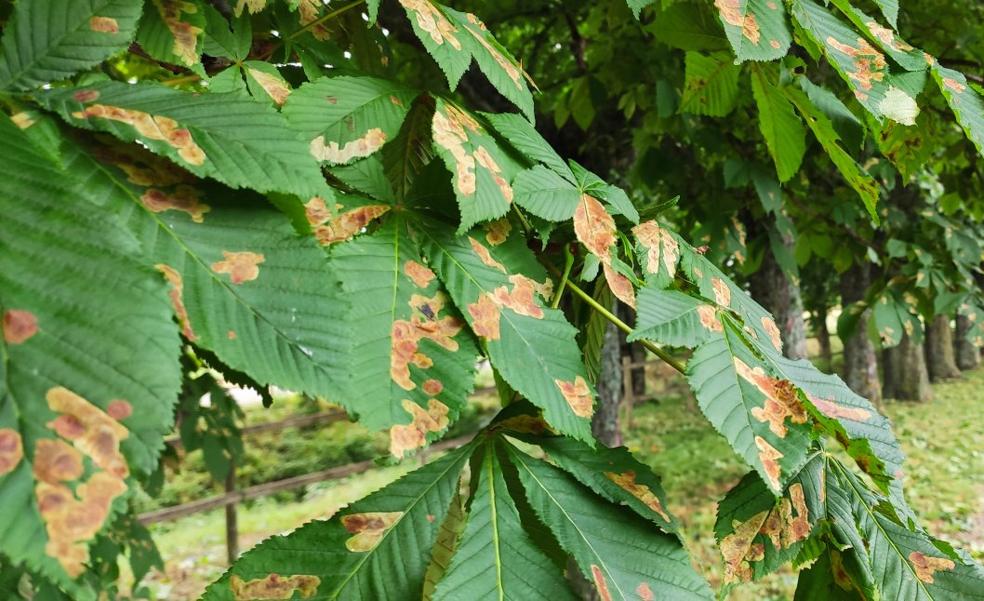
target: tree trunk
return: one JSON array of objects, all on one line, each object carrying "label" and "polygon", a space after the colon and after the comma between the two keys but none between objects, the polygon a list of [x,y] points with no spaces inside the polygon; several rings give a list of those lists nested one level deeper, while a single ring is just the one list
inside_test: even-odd
[{"label": "tree trunk", "polygon": [[770,249],[766,250],[761,267],[751,278],[751,287],[754,298],[772,313],[780,330],[783,347],[783,354],[790,359],[806,359],[806,337],[801,296],[798,282],[791,281],[782,271]]},{"label": "tree trunk", "polygon": [[[626,341],[626,333],[619,331],[619,337],[621,348],[621,353],[623,357],[630,356],[633,363],[644,363],[646,359],[646,352],[640,343],[630,343]],[[636,398],[644,398],[646,394],[646,377],[645,366],[631,369],[632,394]],[[616,302],[616,315],[626,323],[633,323],[635,319],[634,310],[623,303]]]},{"label": "tree trunk", "polygon": [[900,344],[886,351],[887,358],[886,375],[886,388],[890,393],[892,397],[898,400],[926,402],[932,400],[933,394],[929,381],[924,352],[922,344],[917,344],[905,333]]},{"label": "tree trunk", "polygon": [[622,439],[619,423],[619,412],[622,396],[621,357],[618,331],[613,324],[608,324],[605,331],[603,347],[602,346],[600,371],[597,386],[598,400],[592,420],[592,431],[597,440],[608,447],[614,447],[622,444]]},{"label": "tree trunk", "polygon": [[814,332],[818,341],[820,350],[820,355],[828,371],[833,371],[833,359],[830,334],[827,324],[828,311],[825,307],[814,312]]},{"label": "tree trunk", "polygon": [[952,331],[950,325],[950,317],[946,315],[936,315],[927,327],[925,348],[926,360],[929,376],[933,383],[960,376],[960,371],[956,364]]},{"label": "tree trunk", "polygon": [[979,350],[973,341],[967,339],[967,334],[971,329],[973,324],[969,318],[965,315],[958,313],[956,317],[956,338],[954,342],[955,347],[956,361],[958,368],[965,371],[975,369],[980,365],[981,359]]},{"label": "tree trunk", "polygon": [[[878,373],[878,362],[875,348],[867,333],[869,323],[871,316],[870,310],[866,310],[859,319],[854,334],[842,340],[844,352],[844,381],[856,393],[867,398],[877,406],[882,402],[883,392]],[[845,307],[852,303],[862,300],[870,283],[870,265],[866,263],[861,265],[854,265],[842,275],[840,283],[842,306]],[[886,361],[885,366],[886,372],[885,376],[886,386],[892,381],[888,375],[889,366]],[[885,397],[890,394],[886,390]]]}]

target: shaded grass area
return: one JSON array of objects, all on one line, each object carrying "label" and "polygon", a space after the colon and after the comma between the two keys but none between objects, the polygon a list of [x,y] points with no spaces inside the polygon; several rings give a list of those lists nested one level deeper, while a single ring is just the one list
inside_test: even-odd
[{"label": "shaded grass area", "polygon": [[[888,402],[884,408],[906,453],[907,488],[910,503],[930,532],[969,550],[979,561],[984,557],[984,420],[979,419],[984,383],[984,368],[956,380],[935,386],[936,400],[926,404]],[[667,492],[669,508],[681,519],[689,549],[701,571],[717,587],[724,570],[713,536],[716,502],[750,469],[733,453],[724,438],[717,434],[696,408],[681,379],[663,380],[664,372],[651,370],[651,389],[656,389],[659,400],[638,406],[633,413],[631,427],[626,434],[626,444],[661,476]],[[153,575],[147,583],[158,599],[195,599],[225,568],[224,513],[220,510],[150,527],[167,564],[165,573]],[[240,547],[244,550],[270,535],[285,532],[315,518],[326,518],[347,504],[379,488],[418,465],[414,459],[397,466],[381,467],[341,481],[321,483],[285,496],[267,498],[239,508]],[[323,469],[326,458],[343,463],[344,448],[367,452],[378,442],[376,436],[350,424],[337,424],[341,432],[327,427],[297,434],[306,440],[299,446],[284,437],[272,442],[251,441],[264,478],[277,469],[267,465],[300,462],[298,448],[317,453],[316,469]],[[791,599],[797,575],[790,569],[738,588],[730,597],[741,601]],[[185,486],[189,492],[203,469],[193,468],[191,455],[181,474],[167,486]],[[266,422],[277,417],[257,408],[247,418]],[[479,408],[493,405],[491,398],[481,400]],[[286,404],[278,410],[290,411]]]}]

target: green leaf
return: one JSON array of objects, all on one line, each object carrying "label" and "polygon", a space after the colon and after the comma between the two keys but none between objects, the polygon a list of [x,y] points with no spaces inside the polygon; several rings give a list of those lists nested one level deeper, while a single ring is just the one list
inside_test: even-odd
[{"label": "green leaf", "polygon": [[739,582],[755,580],[778,569],[795,558],[813,532],[818,521],[825,518],[825,482],[826,456],[815,450],[798,474],[792,478],[783,495],[777,498],[774,493],[754,471],[747,474],[718,504],[715,535],[725,561],[725,587],[729,588]]},{"label": "green leaf", "polygon": [[805,152],[805,128],[793,107],[780,90],[771,80],[775,78],[775,71],[762,68],[753,68],[751,74],[752,89],[759,116],[759,127],[774,162],[780,182],[788,181],[798,170]]},{"label": "green leaf", "polygon": [[575,599],[562,573],[534,543],[521,524],[519,512],[509,493],[498,457],[491,443],[486,446],[477,480],[478,484],[471,503],[466,530],[445,577],[438,585],[434,596],[435,600],[458,599]]},{"label": "green leaf", "polygon": [[821,48],[830,63],[850,87],[861,104],[880,121],[884,116],[908,126],[914,124],[919,108],[914,98],[889,70],[887,61],[882,53],[826,9],[809,0],[794,0],[792,14],[817,46]]},{"label": "green leaf", "polygon": [[839,143],[839,137],[828,117],[818,109],[801,90],[787,87],[784,91],[789,99],[803,117],[817,139],[848,184],[857,192],[873,220],[878,224],[877,203],[880,193],[880,188],[873,178],[847,153]]},{"label": "green leaf", "polygon": [[534,215],[550,221],[561,222],[570,220],[581,200],[582,192],[572,183],[555,172],[541,165],[537,165],[519,173],[513,181],[514,198],[516,203]]},{"label": "green leaf", "polygon": [[[9,510],[0,514],[0,532],[6,557],[54,581],[77,599],[94,600],[97,596],[80,576],[96,535],[124,505],[134,474],[151,472],[173,419],[172,409],[180,387],[179,338],[170,316],[165,285],[147,261],[138,243],[115,213],[123,194],[107,187],[98,169],[75,145],[63,144],[56,164],[4,115],[0,119],[0,212],[0,307],[3,335],[0,368],[0,437],[4,451],[0,469],[0,503]],[[85,523],[66,522],[80,513],[86,515]]]},{"label": "green leaf", "polygon": [[649,28],[655,39],[671,47],[686,50],[700,50],[709,51],[730,49],[730,45],[712,9],[701,3],[674,3],[664,7]]},{"label": "green leaf", "polygon": [[231,22],[211,5],[205,5],[205,11],[206,23],[204,52],[212,56],[223,57],[236,62],[243,62],[247,57],[252,45],[252,32],[251,21],[248,16],[233,18]]},{"label": "green leaf", "polygon": [[438,98],[432,125],[435,149],[453,175],[453,186],[461,215],[459,234],[466,232],[476,223],[501,217],[507,213],[513,200],[514,192],[510,183],[520,168],[517,162],[502,149],[497,142],[471,114],[451,102]]},{"label": "green leaf", "polygon": [[654,3],[656,0],[627,0],[627,4],[636,19],[639,19],[642,10],[646,7]]},{"label": "green leaf", "polygon": [[932,68],[933,77],[968,139],[973,142],[979,153],[984,154],[984,101],[975,89],[969,85],[964,75],[957,71],[946,68],[934,61]]},{"label": "green leaf", "polygon": [[622,511],[592,493],[559,469],[529,456],[510,446],[509,455],[517,469],[528,500],[537,516],[556,537],[560,544],[575,560],[584,576],[595,585],[601,598],[620,599],[654,598],[667,599],[712,599],[712,594],[707,584],[694,569],[677,537],[658,531],[647,521],[626,510]]},{"label": "green leaf", "polygon": [[718,53],[706,55],[695,52],[686,52],[686,66],[684,90],[679,112],[719,117],[729,114],[735,107],[738,95],[738,79],[740,68],[732,63],[727,55]]},{"label": "green leaf", "polygon": [[600,445],[594,449],[580,442],[565,437],[527,438],[527,441],[540,445],[552,462],[573,476],[580,482],[608,501],[624,505],[630,508],[642,517],[656,524],[666,532],[672,533],[678,530],[677,520],[665,509],[665,493],[658,478],[649,467],[636,459],[626,447],[607,448]]},{"label": "green leaf", "polygon": [[246,77],[246,81],[250,94],[259,100],[271,102],[278,107],[283,105],[293,90],[276,67],[269,63],[262,61],[245,61],[242,68]]},{"label": "green leaf", "polygon": [[290,96],[284,107],[283,114],[292,128],[300,133],[303,140],[308,141],[311,154],[320,161],[335,165],[348,163],[376,152],[388,141],[396,136],[418,92],[391,81],[368,77],[341,76],[329,78],[321,78],[303,85]]},{"label": "green leaf", "polygon": [[23,0],[15,3],[13,13],[4,28],[0,48],[0,89],[26,90],[62,80],[98,64],[113,54],[125,50],[135,35],[143,3],[138,0]]},{"label": "green leaf", "polygon": [[517,114],[511,113],[484,113],[478,113],[487,120],[500,136],[530,160],[542,163],[559,175],[571,182],[575,181],[573,172],[564,160],[556,152],[553,148],[539,133],[534,126]]},{"label": "green leaf", "polygon": [[894,28],[897,29],[897,20],[899,9],[899,4],[898,0],[873,0],[874,4],[879,8],[883,15]]},{"label": "green leaf", "polygon": [[[429,565],[425,574],[425,579],[422,596],[422,601],[431,601],[438,584],[449,568],[453,557],[457,550],[458,543],[466,525],[467,516],[461,489],[453,497],[444,521],[436,538]],[[475,453],[470,460],[474,466]]]},{"label": "green leaf", "polygon": [[703,413],[711,423],[729,442],[738,454],[757,471],[774,492],[781,492],[806,462],[811,430],[806,411],[801,407],[797,392],[768,365],[760,360],[746,342],[741,328],[730,316],[722,315],[720,319],[724,333],[697,348],[687,366],[687,377]]},{"label": "green leaf", "polygon": [[141,47],[149,56],[160,61],[189,68],[200,75],[205,74],[200,58],[204,50],[204,36],[207,20],[204,4],[199,0],[151,0],[147,3],[136,38]]},{"label": "green leaf", "polygon": [[[494,366],[510,386],[543,410],[546,419],[556,430],[582,440],[593,441],[590,426],[594,396],[575,341],[576,330],[566,320],[560,310],[545,308],[550,289],[543,282],[549,281],[521,235],[514,234],[496,245],[488,245],[473,236],[455,237],[448,231],[433,232],[425,230],[424,252],[472,329],[481,339]],[[529,360],[516,361],[518,356]]]},{"label": "green leaf", "polygon": [[249,587],[261,590],[265,579],[289,581],[291,594],[298,593],[299,598],[343,600],[419,598],[435,540],[458,488],[460,473],[474,445],[467,445],[405,476],[343,510],[330,520],[313,521],[284,536],[274,536],[242,555],[222,578],[209,586],[202,601],[233,601],[246,595],[235,593]]},{"label": "green leaf", "polygon": [[637,298],[637,319],[635,329],[628,337],[629,342],[647,338],[660,344],[693,348],[719,335],[720,330],[714,306],[677,290],[665,290],[649,285],[639,288]]},{"label": "green leaf", "polygon": [[622,215],[634,224],[638,224],[640,220],[640,215],[624,190],[618,186],[610,185],[606,185],[599,197],[608,205],[611,213]]},{"label": "green leaf", "polygon": [[[392,143],[384,147],[382,157],[385,173],[392,185],[397,199],[403,201],[410,199],[418,178],[430,164],[435,155],[431,131],[433,116],[433,108],[429,103],[418,100],[410,109],[399,133]],[[426,194],[435,193],[434,188],[425,184]],[[445,171],[441,168],[442,176]],[[445,187],[450,188],[449,182]]]},{"label": "green leaf", "polygon": [[786,21],[784,3],[771,0],[715,0],[715,5],[718,9],[720,19],[739,63],[749,60],[758,61],[769,61],[781,58],[787,54],[792,40]]},{"label": "green leaf", "polygon": [[344,382],[344,399],[361,399],[355,408],[361,423],[371,429],[390,428],[390,451],[396,458],[423,446],[456,420],[473,387],[475,360],[478,350],[435,275],[424,263],[401,218],[393,216],[372,233],[340,245],[333,250],[330,267],[342,283],[341,299],[349,308],[344,320],[353,326],[347,337],[350,346],[343,354],[340,367],[346,375]]},{"label": "green leaf", "polygon": [[[862,147],[865,138],[866,130],[864,125],[858,117],[830,90],[812,83],[808,78],[802,76],[797,78],[800,87],[807,95],[810,101],[818,109],[830,120],[832,126],[840,138],[848,147],[856,150]],[[905,125],[897,127],[904,129]]]},{"label": "green leaf", "polygon": [[[852,586],[843,569],[841,556],[839,552],[833,549],[829,549],[824,553],[811,565],[799,573],[794,601],[827,601],[834,598],[846,601],[863,601],[863,597]],[[836,561],[837,572],[834,567]],[[839,583],[838,578],[842,579]]]},{"label": "green leaf", "polygon": [[857,8],[848,0],[832,0],[833,4],[845,15],[858,30],[862,32],[886,54],[907,71],[925,71],[929,65],[926,54],[921,50],[913,47],[900,38],[894,31],[881,25],[874,19]]},{"label": "green leaf", "polygon": [[153,152],[163,155],[197,175],[212,177],[235,188],[251,188],[261,192],[285,192],[306,198],[327,193],[327,187],[314,159],[281,115],[272,108],[241,94],[196,94],[153,84],[130,84],[105,81],[81,88],[53,90],[38,95],[39,101],[74,126],[108,132],[127,142],[138,140]]}]

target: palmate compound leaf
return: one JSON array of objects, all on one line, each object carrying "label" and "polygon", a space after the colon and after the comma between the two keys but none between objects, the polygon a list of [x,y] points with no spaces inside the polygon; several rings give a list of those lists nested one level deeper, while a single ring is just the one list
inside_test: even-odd
[{"label": "palmate compound leaf", "polygon": [[750,472],[732,489],[718,505],[715,534],[725,562],[725,587],[729,588],[738,583],[755,579],[772,572],[796,557],[814,531],[818,521],[825,518],[825,469],[826,457],[821,451],[813,451],[801,470],[792,478],[783,495],[777,498],[775,494],[755,472]]},{"label": "palmate compound leaf", "polygon": [[676,537],[659,531],[651,523],[628,510],[620,510],[594,494],[558,468],[527,455],[509,444],[507,448],[511,460],[516,468],[528,501],[539,519],[549,528],[565,551],[571,555],[588,581],[593,583],[601,599],[712,599],[712,594],[707,584],[692,567],[686,552]]},{"label": "palmate compound leaf", "polygon": [[151,472],[172,422],[172,407],[180,388],[179,341],[168,304],[166,286],[111,207],[124,201],[122,193],[100,186],[101,172],[76,146],[65,144],[59,149],[60,163],[38,149],[5,115],[0,118],[0,211],[0,308],[3,337],[0,367],[0,502],[6,510],[0,514],[0,537],[6,557],[53,581],[79,600],[95,599],[97,594],[78,579],[89,557],[89,544],[116,511],[123,507],[134,474]]},{"label": "palmate compound leaf", "polygon": [[714,306],[702,300],[676,290],[663,290],[651,285],[641,287],[637,296],[637,319],[635,328],[627,339],[633,341],[644,339],[652,340],[662,344],[692,348],[717,336],[720,331]]},{"label": "palmate compound leaf", "polygon": [[[100,185],[126,199],[120,210],[139,239],[144,242],[149,261],[169,285],[169,298],[185,339],[213,351],[228,367],[249,373],[256,381],[331,399],[358,414],[359,398],[339,398],[340,362],[347,333],[344,303],[337,296],[337,282],[314,238],[297,235],[287,218],[261,197],[200,180],[156,156],[131,146],[95,147],[93,153],[106,167]],[[348,214],[343,212],[335,219],[342,223]]]},{"label": "palmate compound leaf", "polygon": [[568,164],[562,159],[531,123],[514,113],[480,113],[502,137],[509,141],[512,146],[529,159],[543,164],[570,182],[576,182],[575,176]]},{"label": "palmate compound leaf", "polygon": [[946,543],[930,536],[919,528],[906,525],[892,510],[886,499],[868,489],[861,479],[831,457],[827,462],[826,479],[826,510],[830,524],[831,549],[838,549],[840,568],[834,571],[838,583],[861,592],[865,598],[897,599],[901,601],[960,600],[984,598],[984,569]]},{"label": "palmate compound leaf", "polygon": [[405,11],[417,36],[445,74],[452,89],[456,88],[461,77],[474,59],[493,87],[514,104],[532,121],[534,117],[533,97],[527,84],[527,76],[521,66],[491,34],[485,25],[475,15],[458,11],[430,0],[399,0]]},{"label": "palmate compound leaf", "polygon": [[15,3],[11,20],[6,23],[0,43],[0,89],[12,89],[25,90],[65,79],[80,71],[93,67],[115,53],[126,49],[135,34],[143,3],[139,0],[25,0]]},{"label": "palmate compound leaf", "polygon": [[372,233],[334,247],[329,266],[342,283],[340,298],[349,308],[344,320],[352,326],[350,341],[341,361],[341,369],[345,374],[342,398],[357,399],[360,423],[371,429],[390,428],[390,452],[399,459],[406,452],[422,447],[456,420],[473,386],[475,365],[478,350],[464,322],[442,288],[434,272],[425,265],[401,215],[393,214]]},{"label": "palmate compound leaf", "polygon": [[418,92],[391,81],[368,77],[339,76],[321,78],[303,85],[291,94],[284,106],[283,113],[292,128],[301,133],[302,139],[309,143],[309,150],[317,160],[334,165],[342,165],[375,153],[387,142],[396,136]]},{"label": "palmate compound leaf", "polygon": [[435,601],[456,600],[515,599],[553,601],[574,600],[573,596],[561,570],[538,548],[523,527],[517,507],[509,492],[494,442],[490,439],[482,454],[479,473],[470,475],[478,484],[472,497],[464,535],[452,558],[448,571],[438,585],[433,597]]},{"label": "palmate compound leaf", "polygon": [[921,50],[915,48],[900,38],[893,30],[883,26],[875,19],[861,11],[849,0],[833,0],[833,4],[845,15],[858,30],[865,33],[878,47],[903,68],[909,71],[925,71],[930,63],[928,56]]},{"label": "palmate compound leaf", "polygon": [[786,23],[786,15],[783,2],[779,0],[715,0],[714,4],[738,62],[749,60],[758,61],[769,61],[781,58],[787,54],[792,38]]},{"label": "palmate compound leaf", "polygon": [[52,90],[38,94],[38,100],[45,106],[57,112],[71,125],[110,133],[127,142],[136,141],[197,175],[211,177],[236,188],[250,188],[260,192],[283,192],[307,198],[328,193],[327,186],[314,158],[283,117],[273,108],[240,93],[219,93],[199,94],[182,91],[155,84],[133,84],[105,81],[80,88]]},{"label": "palmate compound leaf", "polygon": [[585,441],[593,441],[590,429],[594,398],[575,340],[576,331],[566,320],[561,311],[547,307],[552,285],[520,233],[511,233],[491,226],[483,236],[482,230],[473,230],[469,236],[457,237],[447,230],[421,230],[422,246],[431,268],[436,272],[473,331],[480,339],[492,363],[510,386],[543,410],[549,424],[560,432]]},{"label": "palmate compound leaf", "polygon": [[425,465],[339,512],[333,519],[312,521],[287,535],[272,537],[241,556],[223,577],[209,586],[202,601],[234,601],[299,598],[315,601],[331,600],[416,599],[421,596],[432,551],[442,523],[459,486],[460,474],[474,446],[469,444]]},{"label": "palmate compound leaf", "polygon": [[510,183],[521,168],[514,158],[509,155],[476,119],[473,115],[449,101],[439,98],[436,102],[432,125],[434,148],[452,174],[453,187],[461,215],[459,234],[466,232],[477,223],[502,217],[509,211],[515,193]]}]

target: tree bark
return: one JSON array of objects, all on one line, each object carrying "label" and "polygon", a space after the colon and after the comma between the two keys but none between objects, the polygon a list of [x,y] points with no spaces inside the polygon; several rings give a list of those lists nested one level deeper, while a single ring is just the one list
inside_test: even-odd
[{"label": "tree bark", "polygon": [[933,382],[959,377],[960,371],[956,364],[952,331],[950,325],[950,317],[946,315],[937,315],[930,322],[927,328],[925,349],[927,366],[930,379]]},{"label": "tree bark", "polygon": [[931,401],[933,397],[933,392],[929,382],[928,371],[926,365],[923,345],[915,343],[908,334],[904,334],[900,344],[886,351],[887,360],[886,371],[886,396],[890,396],[898,400],[925,402]]},{"label": "tree bark", "polygon": [[622,437],[619,424],[619,410],[622,398],[621,351],[618,331],[613,324],[608,324],[605,331],[603,347],[602,346],[600,372],[596,387],[598,395],[598,400],[592,420],[592,430],[596,440],[609,447],[614,447],[622,444]]},{"label": "tree bark", "polygon": [[791,281],[783,272],[770,249],[766,249],[760,270],[751,277],[751,287],[754,298],[772,313],[780,330],[783,347],[783,354],[790,359],[803,359],[807,358],[805,326],[799,283]]},{"label": "tree bark", "polygon": [[[627,341],[627,335],[619,330],[619,339],[621,347],[621,355],[631,357],[632,363],[643,363],[646,359],[646,352],[640,343],[631,343]],[[636,398],[643,398],[646,394],[646,377],[645,366],[631,369],[632,394]],[[635,319],[634,310],[623,303],[617,302],[616,307],[616,315],[626,323],[633,323]]]},{"label": "tree bark", "polygon": [[820,350],[820,355],[824,362],[828,371],[833,371],[833,357],[831,343],[830,332],[827,326],[828,309],[825,307],[814,312],[813,320],[814,332],[819,344]]},{"label": "tree bark", "polygon": [[969,318],[965,315],[958,313],[956,317],[956,337],[954,342],[956,358],[958,368],[965,371],[975,369],[980,365],[981,360],[980,351],[972,341],[967,339],[967,334],[971,329],[973,324]]},{"label": "tree bark", "polygon": [[[879,405],[884,397],[878,371],[878,361],[874,345],[867,334],[868,325],[871,318],[870,310],[866,310],[858,321],[857,327],[853,335],[843,340],[844,358],[844,381],[856,393],[867,398],[875,405]],[[842,275],[840,284],[842,307],[862,300],[870,283],[870,265],[866,263],[853,266]],[[889,375],[886,370],[886,385],[890,382]],[[887,362],[884,368],[889,369]]]}]

